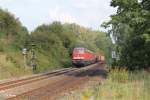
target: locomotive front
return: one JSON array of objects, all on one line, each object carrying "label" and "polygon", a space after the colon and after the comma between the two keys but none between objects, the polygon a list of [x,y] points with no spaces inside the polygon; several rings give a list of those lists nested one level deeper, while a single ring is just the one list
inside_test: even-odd
[{"label": "locomotive front", "polygon": [[83,66],[91,64],[96,62],[96,55],[94,53],[87,49],[83,47],[77,47],[79,48],[74,48],[72,55],[72,63],[76,66]]},{"label": "locomotive front", "polygon": [[79,48],[74,48],[72,55],[72,63],[76,66],[84,66],[85,62],[84,59],[85,61],[85,48],[77,47]]}]

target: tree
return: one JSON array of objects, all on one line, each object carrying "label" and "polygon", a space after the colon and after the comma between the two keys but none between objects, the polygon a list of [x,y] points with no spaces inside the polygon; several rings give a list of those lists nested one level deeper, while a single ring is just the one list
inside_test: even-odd
[{"label": "tree", "polygon": [[113,35],[115,42],[117,45],[117,46],[116,50],[119,52],[120,56],[120,61],[117,63],[121,66],[126,66],[130,69],[140,69],[148,67],[150,64],[150,59],[149,61],[150,55],[150,46],[149,42],[150,36],[149,32],[150,26],[150,12],[149,8],[150,2],[146,0],[142,0],[140,3],[139,0],[112,0],[111,2],[111,6],[113,7],[117,7],[117,12],[116,14],[111,16],[111,20],[109,22],[105,23],[105,26],[110,27],[112,28],[109,31],[110,34]]},{"label": "tree", "polygon": [[[0,44],[4,44],[1,46],[6,45],[11,45],[15,46],[12,48],[17,49],[15,48],[19,49],[21,48],[21,44],[22,46],[23,44],[29,36],[28,31],[26,28],[27,27],[22,26],[22,25],[18,18],[17,18],[12,14],[9,12],[5,10],[0,9]],[[7,47],[9,46],[4,46],[7,49],[5,50],[9,49]]]}]

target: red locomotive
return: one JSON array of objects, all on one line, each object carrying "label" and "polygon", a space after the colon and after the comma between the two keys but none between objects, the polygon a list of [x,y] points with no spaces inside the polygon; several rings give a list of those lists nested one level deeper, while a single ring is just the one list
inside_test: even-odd
[{"label": "red locomotive", "polygon": [[72,63],[76,66],[83,66],[91,64],[96,63],[97,59],[96,53],[95,55],[92,51],[91,51],[83,47],[76,47],[78,48],[74,48],[72,55]]}]

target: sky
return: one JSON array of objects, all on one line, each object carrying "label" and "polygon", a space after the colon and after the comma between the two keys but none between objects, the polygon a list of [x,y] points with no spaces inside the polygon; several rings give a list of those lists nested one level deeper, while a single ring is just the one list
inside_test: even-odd
[{"label": "sky", "polygon": [[5,9],[6,9],[17,17],[21,21],[23,25],[27,27],[29,31],[33,31],[36,27],[42,24],[46,24],[51,23],[54,21],[59,21],[62,23],[76,23],[82,26],[90,28],[97,30],[101,30],[100,26],[104,21],[108,21],[110,18],[109,16],[116,13],[116,9],[110,7],[110,1],[112,0],[0,0],[0,8]]}]

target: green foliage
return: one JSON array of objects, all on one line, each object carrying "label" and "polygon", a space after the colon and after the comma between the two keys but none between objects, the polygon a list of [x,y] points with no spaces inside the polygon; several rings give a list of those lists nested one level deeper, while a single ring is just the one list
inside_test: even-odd
[{"label": "green foliage", "polygon": [[22,44],[26,41],[29,36],[28,34],[28,30],[24,27],[21,24],[18,19],[14,17],[15,16],[11,14],[7,11],[0,9],[0,43],[2,47],[7,48],[3,50],[6,51],[8,50],[8,47],[13,46],[13,49],[20,49]]},{"label": "green foliage", "polygon": [[[14,68],[19,68],[22,70],[23,68],[21,67],[25,66],[30,67],[31,65],[31,49],[35,49],[37,68],[37,72],[43,72],[52,69],[67,67],[71,66],[71,54],[74,47],[82,46],[87,48],[98,54],[101,52],[105,55],[108,63],[110,63],[110,56],[109,52],[111,46],[111,42],[110,38],[106,36],[106,33],[90,30],[92,29],[85,28],[75,24],[62,24],[59,22],[54,22],[50,24],[45,24],[38,26],[30,35],[26,27],[22,26],[22,25],[18,19],[13,15],[10,12],[0,9],[0,52],[11,55],[10,58],[12,58],[11,62],[10,66],[11,64]],[[28,52],[26,57],[27,61],[26,60],[27,64],[24,63],[23,59],[22,50],[25,46],[26,47]],[[19,58],[21,60],[13,60]],[[33,48],[32,44],[36,45]]]},{"label": "green foliage", "polygon": [[149,44],[150,34],[149,30],[150,24],[150,19],[149,21],[150,16],[150,12],[149,8],[150,2],[145,0],[141,0],[141,2],[140,2],[137,0],[112,0],[111,2],[111,6],[116,7],[117,7],[117,12],[116,14],[111,16],[111,20],[108,22],[103,24],[103,27],[107,28],[110,27],[109,34],[111,34],[113,37],[117,46],[116,45],[116,50],[120,56],[120,61],[117,63],[121,66],[125,66],[132,70],[137,69],[148,68],[150,64],[150,59],[149,61],[150,55],[150,42]]},{"label": "green foliage", "polygon": [[[65,40],[63,35],[63,31],[62,27],[63,28],[61,24],[57,22],[55,22],[49,25],[42,25],[38,27],[35,31],[31,33],[31,39],[33,40],[29,42],[33,42],[32,41],[36,44],[38,53],[37,55],[42,55],[38,57],[38,61],[39,67],[43,67],[42,70],[45,67],[47,69],[53,66],[53,67],[55,66],[56,67],[61,66],[59,67],[66,65],[66,61],[67,63],[69,59],[70,60],[69,54],[67,49],[66,49],[64,45],[65,45],[64,42]],[[44,58],[47,62],[47,64],[45,63]],[[43,57],[43,58],[40,57],[44,56]],[[42,59],[44,60],[40,60],[41,59]]]},{"label": "green foliage", "polygon": [[19,18],[15,18],[14,15],[13,15],[7,11],[5,10],[0,9],[0,47],[1,51],[0,49],[1,52],[5,52],[10,51],[11,53],[12,49],[15,53],[17,51],[15,50],[20,50],[23,45],[28,38],[29,37],[28,32],[28,30],[24,27],[23,27],[18,19]]},{"label": "green foliage", "polygon": [[92,29],[87,29],[78,25],[74,24],[65,24],[64,26],[69,28],[71,34],[72,33],[73,33],[72,40],[74,37],[74,40],[77,40],[73,42],[73,46],[75,47],[76,46],[82,46],[87,48],[93,51],[98,54],[102,53],[100,52],[102,51],[106,58],[108,64],[109,62],[110,64],[110,59],[111,61],[110,57],[111,53],[110,55],[110,49],[112,45],[112,43],[110,37],[105,36],[107,35],[107,34],[103,32],[96,31],[90,30]]},{"label": "green foliage", "polygon": [[[53,59],[58,65],[66,66],[70,66],[71,64],[71,58],[70,56],[74,47],[81,46],[85,47],[99,54],[99,51],[103,51],[106,56],[107,59],[110,60],[109,48],[111,47],[111,42],[110,38],[105,35],[107,34],[97,31],[93,31],[89,29],[85,28],[75,24],[62,24],[58,22],[53,22],[52,24],[44,25],[39,26],[35,31],[31,33],[31,40],[35,42],[38,48],[38,53],[41,54],[47,55],[47,57],[45,57],[49,59],[49,65],[54,66],[56,65],[51,63],[53,63]],[[42,50],[43,52],[41,53],[40,51]],[[43,64],[42,67],[44,66]],[[41,59],[40,57],[39,59]],[[40,60],[39,61],[40,63]]]},{"label": "green foliage", "polygon": [[24,27],[23,27],[18,19],[19,18],[17,18],[9,12],[5,10],[0,9],[0,79],[7,78],[9,78],[17,76],[22,76],[26,74],[31,74],[31,70],[29,69],[24,69],[23,55],[22,57],[21,52],[21,51],[24,44],[27,40],[29,36],[28,34],[28,30]]}]

